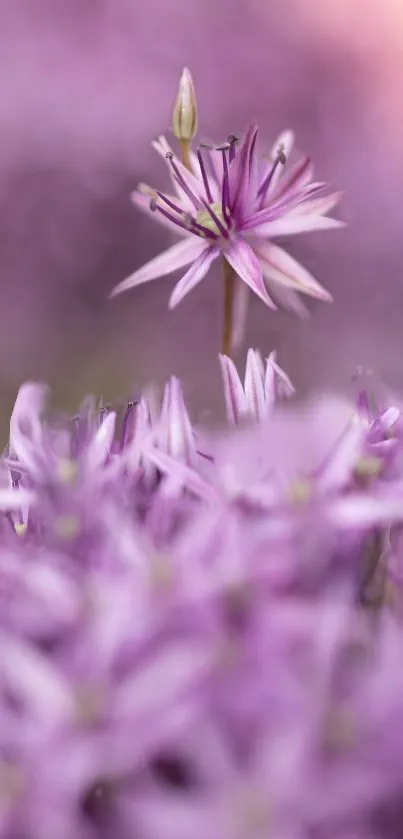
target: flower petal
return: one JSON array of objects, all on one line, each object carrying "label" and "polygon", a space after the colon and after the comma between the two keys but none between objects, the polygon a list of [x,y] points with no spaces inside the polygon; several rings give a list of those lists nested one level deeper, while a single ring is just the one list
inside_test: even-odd
[{"label": "flower petal", "polygon": [[[286,160],[288,159],[292,150],[294,143],[294,133],[290,130],[285,130],[278,137],[271,150],[269,163],[261,173],[260,178],[261,184],[263,182],[271,170],[276,159],[280,148],[282,148]],[[284,171],[284,167],[277,166],[271,177],[269,185],[266,192],[266,198],[272,195]]]},{"label": "flower petal", "polygon": [[219,354],[219,361],[223,379],[226,410],[228,421],[235,425],[246,412],[246,399],[244,390],[237,370],[232,360],[225,355]]},{"label": "flower petal", "polygon": [[110,412],[103,420],[100,425],[89,444],[86,454],[86,465],[92,471],[97,469],[104,465],[111,451],[113,442],[116,422],[116,412]]},{"label": "flower petal", "polygon": [[343,191],[338,191],[327,196],[310,200],[306,200],[291,211],[292,215],[308,214],[317,215],[324,215],[333,210],[340,201],[343,195]]},{"label": "flower petal", "polygon": [[311,215],[304,212],[298,213],[297,208],[281,218],[261,224],[256,225],[253,229],[254,234],[272,237],[293,235],[313,231],[325,230],[342,228],[346,226],[345,222],[316,214]]},{"label": "flower petal", "polygon": [[20,387],[10,421],[10,454],[16,455],[22,466],[26,466],[30,471],[35,472],[38,465],[38,454],[42,451],[43,439],[43,431],[41,416],[45,408],[49,389],[43,384],[28,382]]},{"label": "flower petal", "polygon": [[304,187],[308,185],[312,179],[313,173],[313,167],[310,158],[307,156],[300,160],[290,169],[288,174],[282,177],[278,189],[272,197],[272,200],[276,200],[288,193],[294,193],[299,191]]},{"label": "flower petal", "polygon": [[257,185],[257,162],[255,150],[258,129],[257,126],[252,124],[248,129],[238,150],[229,168],[229,202],[232,211],[242,211],[242,215],[245,215],[252,205],[252,201],[255,197]]},{"label": "flower petal", "polygon": [[288,287],[283,286],[276,282],[271,285],[270,291],[275,301],[284,309],[291,312],[302,320],[306,320],[310,319],[311,315],[305,303],[301,298],[300,294]]},{"label": "flower petal", "polygon": [[256,420],[261,421],[266,414],[266,403],[264,387],[264,377],[265,373],[264,366],[261,356],[258,350],[248,349],[245,377],[245,394],[249,411]]},{"label": "flower petal", "polygon": [[208,247],[204,242],[202,251],[193,264],[178,283],[176,285],[171,295],[168,308],[172,309],[203,279],[212,263],[219,254],[219,248],[215,247]]},{"label": "flower petal", "polygon": [[227,243],[223,252],[226,259],[242,281],[246,283],[258,297],[272,309],[277,309],[267,292],[263,280],[262,267],[253,249],[245,240],[237,239],[233,239]]},{"label": "flower petal", "polygon": [[148,262],[119,284],[113,289],[110,295],[112,297],[138,285],[145,283],[170,273],[178,269],[183,267],[196,259],[206,247],[205,242],[196,237],[190,237],[174,245]]},{"label": "flower petal", "polygon": [[266,366],[264,385],[266,404],[266,413],[270,412],[278,398],[287,398],[291,396],[295,393],[295,389],[290,379],[282,368],[277,364],[276,357],[276,351],[272,351],[267,359]]},{"label": "flower petal", "polygon": [[296,290],[311,296],[328,302],[332,302],[332,297],[310,274],[307,270],[281,248],[271,243],[265,243],[261,242],[255,249],[258,256],[261,262],[263,273],[266,279]]},{"label": "flower petal", "polygon": [[35,500],[35,494],[27,489],[21,489],[9,488],[7,489],[0,489],[0,510],[9,512],[22,509],[23,506],[28,505]]},{"label": "flower petal", "polygon": [[157,442],[161,444],[162,449],[175,458],[184,460],[187,464],[192,465],[196,459],[196,450],[192,426],[184,401],[181,382],[173,375],[165,387],[157,438]]}]

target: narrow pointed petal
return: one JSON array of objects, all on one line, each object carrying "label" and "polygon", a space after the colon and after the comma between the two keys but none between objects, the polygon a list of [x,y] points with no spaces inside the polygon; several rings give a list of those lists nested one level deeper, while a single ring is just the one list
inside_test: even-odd
[{"label": "narrow pointed petal", "polygon": [[270,291],[276,303],[286,310],[291,312],[302,320],[310,320],[311,315],[304,301],[298,293],[291,288],[283,286],[278,283],[271,283],[270,287]]},{"label": "narrow pointed petal", "polygon": [[48,659],[33,647],[19,640],[3,635],[0,644],[0,655],[2,663],[2,678],[6,684],[26,705],[30,712],[40,719],[44,717],[50,722],[57,717],[64,718],[72,717],[74,710],[73,696],[67,681],[63,676],[62,671],[53,666]]},{"label": "narrow pointed petal", "polygon": [[162,449],[174,458],[183,460],[190,465],[196,460],[196,450],[193,432],[189,416],[185,404],[180,380],[172,376],[165,388],[157,439],[161,444]]},{"label": "narrow pointed petal", "polygon": [[249,411],[253,417],[259,421],[263,419],[266,414],[266,404],[264,388],[264,365],[260,354],[257,350],[249,349],[247,356],[245,379],[245,393]]},{"label": "narrow pointed petal", "polygon": [[319,487],[324,490],[329,491],[341,491],[351,478],[351,476],[354,466],[362,453],[366,438],[367,431],[366,424],[360,419],[354,417],[338,438],[332,450],[320,468],[317,475]]},{"label": "narrow pointed petal", "polygon": [[235,283],[232,327],[231,338],[231,345],[234,351],[238,350],[241,346],[245,338],[247,318],[250,296],[250,288],[237,277]]},{"label": "narrow pointed petal", "polygon": [[214,149],[205,149],[204,152],[209,162],[212,175],[209,179],[209,183],[210,189],[214,202],[221,200],[221,193],[222,191],[221,186],[223,178],[223,166],[222,153],[213,148]]},{"label": "narrow pointed petal", "polygon": [[324,215],[332,211],[338,204],[343,196],[343,191],[339,191],[324,197],[307,200],[297,206],[291,213],[293,216],[298,214],[317,215]]},{"label": "narrow pointed petal", "polygon": [[35,494],[29,490],[9,488],[7,489],[0,489],[0,510],[10,512],[20,510],[24,507],[29,506],[35,499]]},{"label": "narrow pointed petal", "polygon": [[255,149],[258,129],[256,125],[251,125],[247,131],[240,147],[236,155],[229,168],[229,196],[231,209],[235,210],[241,207],[244,212],[247,211],[253,197],[256,191],[257,163]]},{"label": "narrow pointed petal", "polygon": [[165,475],[170,479],[177,482],[178,487],[185,486],[197,496],[206,501],[211,503],[217,500],[217,493],[213,486],[206,480],[195,470],[184,463],[176,460],[164,452],[154,447],[148,446],[144,451],[144,455]]},{"label": "narrow pointed petal", "polygon": [[237,370],[232,360],[227,356],[220,354],[219,359],[223,381],[226,410],[228,421],[233,424],[237,424],[242,417],[246,412],[247,406],[245,393]]},{"label": "narrow pointed petal", "polygon": [[291,396],[295,393],[295,389],[290,379],[282,368],[277,363],[275,350],[269,356],[267,360],[264,383],[265,397],[268,409],[268,412],[270,412],[278,398],[287,398]]},{"label": "narrow pointed petal", "polygon": [[353,528],[360,527],[364,529],[378,525],[388,525],[395,521],[401,522],[401,497],[383,494],[378,497],[356,493],[358,494],[341,496],[334,501],[329,511],[329,517],[334,524],[339,527]]},{"label": "narrow pointed petal", "polygon": [[236,239],[229,242],[226,246],[224,252],[224,256],[242,281],[246,283],[261,300],[272,309],[276,309],[275,305],[267,293],[264,282],[262,272],[262,267],[254,251],[246,241],[240,239]]},{"label": "narrow pointed petal", "polygon": [[332,302],[332,297],[310,274],[307,270],[282,249],[271,243],[265,243],[261,242],[255,249],[261,261],[262,269],[265,277],[269,280],[283,285],[324,301],[328,302]]},{"label": "narrow pointed petal", "polygon": [[206,247],[205,242],[195,237],[190,237],[174,245],[159,255],[151,260],[114,288],[111,293],[111,297],[115,296],[129,289],[171,273],[176,270],[185,266],[196,259]]},{"label": "narrow pointed petal", "polygon": [[215,247],[209,247],[204,244],[202,252],[198,256],[193,264],[182,278],[176,285],[169,301],[169,308],[172,309],[204,278],[212,263],[217,257],[219,253],[219,248]]},{"label": "narrow pointed petal", "polygon": [[40,449],[43,433],[41,416],[45,408],[48,394],[48,389],[45,385],[29,382],[20,387],[10,421],[10,454],[16,455],[21,464],[26,466],[35,473],[37,466],[36,448]]},{"label": "narrow pointed petal", "polygon": [[89,445],[86,456],[87,465],[90,470],[97,470],[100,466],[104,465],[111,451],[113,442],[116,422],[116,412],[110,412],[102,422],[95,434]]},{"label": "narrow pointed petal", "polygon": [[253,233],[262,236],[274,237],[294,235],[314,231],[334,229],[339,229],[345,227],[345,222],[324,216],[305,213],[294,211],[281,218],[254,226]]}]

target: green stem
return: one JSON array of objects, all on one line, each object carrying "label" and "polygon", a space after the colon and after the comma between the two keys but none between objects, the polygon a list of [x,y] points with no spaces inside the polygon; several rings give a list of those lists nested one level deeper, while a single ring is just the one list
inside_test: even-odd
[{"label": "green stem", "polygon": [[191,163],[190,154],[191,144],[189,140],[180,140],[181,154],[181,160],[184,165],[191,172],[193,172]]},{"label": "green stem", "polygon": [[235,275],[234,271],[227,261],[223,258],[224,292],[223,330],[222,337],[222,353],[231,358],[232,346],[232,340],[233,314],[234,305]]}]

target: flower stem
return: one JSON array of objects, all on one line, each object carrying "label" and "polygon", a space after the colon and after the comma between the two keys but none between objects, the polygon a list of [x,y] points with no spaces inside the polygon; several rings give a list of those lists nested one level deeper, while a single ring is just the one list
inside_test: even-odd
[{"label": "flower stem", "polygon": [[232,345],[233,310],[234,306],[235,275],[234,271],[227,261],[223,258],[224,292],[223,330],[222,337],[222,353],[230,358],[231,355]]},{"label": "flower stem", "polygon": [[193,172],[190,157],[190,153],[191,145],[190,140],[181,139],[180,142],[181,154],[181,158],[182,162],[190,172]]}]

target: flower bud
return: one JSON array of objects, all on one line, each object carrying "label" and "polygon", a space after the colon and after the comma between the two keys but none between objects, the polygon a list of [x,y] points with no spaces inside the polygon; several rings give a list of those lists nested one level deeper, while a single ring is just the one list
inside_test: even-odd
[{"label": "flower bud", "polygon": [[195,90],[191,74],[188,68],[184,68],[180,79],[178,91],[173,110],[171,130],[178,140],[183,141],[191,141],[197,130],[197,106]]}]

